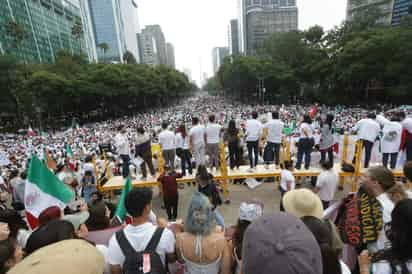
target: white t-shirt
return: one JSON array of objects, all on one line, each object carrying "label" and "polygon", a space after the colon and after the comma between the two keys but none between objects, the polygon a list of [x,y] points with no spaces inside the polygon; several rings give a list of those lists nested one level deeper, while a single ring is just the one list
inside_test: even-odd
[{"label": "white t-shirt", "polygon": [[255,119],[251,119],[246,122],[246,141],[258,141],[262,134],[263,125],[259,121]]},{"label": "white t-shirt", "polygon": [[405,129],[410,133],[412,133],[412,118],[410,117],[406,117],[401,123],[404,129]]},{"label": "white t-shirt", "polygon": [[[392,273],[390,264],[386,261],[382,261],[382,262],[373,263],[372,266],[372,272],[370,273],[377,274],[398,274],[396,273]],[[412,261],[409,261],[406,265],[410,273],[412,273]],[[401,268],[399,267],[397,267],[397,271],[400,271],[397,273],[401,273]]]},{"label": "white t-shirt", "polygon": [[358,133],[358,137],[361,139],[369,141],[375,143],[376,139],[380,132],[380,125],[374,120],[369,118],[367,119],[362,119],[355,125],[354,130],[359,132]]},{"label": "white t-shirt", "polygon": [[175,140],[176,144],[176,148],[189,149],[189,137],[187,134],[185,138],[183,138],[181,133],[177,133],[176,136]]},{"label": "white t-shirt", "polygon": [[295,188],[295,179],[291,171],[284,169],[281,172],[281,180],[280,184],[281,188],[285,191],[288,191],[287,186],[287,182],[291,182],[290,186],[290,190],[294,190]]},{"label": "white t-shirt", "polygon": [[117,151],[119,154],[120,155],[129,155],[130,153],[130,149],[128,139],[126,135],[120,133],[115,136],[115,143],[117,150]]},{"label": "white t-shirt", "polygon": [[383,133],[383,137],[381,140],[382,149],[382,153],[395,153],[399,152],[402,136],[402,127],[400,123],[398,122],[387,122],[384,127],[382,131]]},{"label": "white t-shirt", "polygon": [[195,125],[197,126],[192,127],[189,132],[189,136],[192,138],[192,142],[194,146],[204,144],[205,142],[204,137],[205,133],[205,129],[204,126],[200,125]]},{"label": "white t-shirt", "polygon": [[300,138],[312,138],[313,136],[313,130],[310,124],[306,123],[302,123],[300,126]]},{"label": "white t-shirt", "polygon": [[342,274],[351,274],[351,272],[348,266],[341,260],[340,259],[341,270]]},{"label": "white t-shirt", "polygon": [[267,141],[272,143],[276,143],[278,144],[282,142],[282,134],[284,126],[284,123],[278,119],[275,119],[271,120],[264,125],[264,128],[268,129]]},{"label": "white t-shirt", "polygon": [[206,140],[207,144],[215,144],[219,143],[220,139],[221,126],[220,125],[215,123],[210,123],[212,124],[208,124],[205,130],[206,134]]},{"label": "white t-shirt", "polygon": [[161,146],[162,150],[172,150],[176,148],[175,143],[175,136],[173,132],[169,130],[163,130],[159,135],[159,143]]},{"label": "white t-shirt", "polygon": [[337,188],[339,179],[337,175],[333,169],[329,170],[326,170],[321,172],[318,177],[316,185],[319,189],[318,195],[322,201],[332,201],[335,195]]},{"label": "white t-shirt", "polygon": [[[129,243],[134,247],[137,252],[142,251],[146,248],[156,229],[156,226],[151,223],[147,223],[137,226],[128,225],[124,228],[124,232]],[[164,229],[159,243],[155,251],[159,254],[164,266],[165,264],[165,258],[166,254],[173,254],[175,251],[175,238],[173,233],[168,229]],[[115,233],[109,241],[108,253],[109,261],[110,265],[118,265],[123,266],[124,261],[125,257],[117,241]]]}]

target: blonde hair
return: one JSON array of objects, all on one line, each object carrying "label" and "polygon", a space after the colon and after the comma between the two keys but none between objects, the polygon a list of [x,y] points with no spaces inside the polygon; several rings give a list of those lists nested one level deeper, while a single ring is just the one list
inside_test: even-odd
[{"label": "blonde hair", "polygon": [[368,170],[369,177],[370,177],[374,180],[378,181],[378,182],[394,204],[396,204],[400,201],[408,198],[408,197],[404,189],[402,184],[396,182],[392,171],[382,166],[377,167],[373,167]]}]

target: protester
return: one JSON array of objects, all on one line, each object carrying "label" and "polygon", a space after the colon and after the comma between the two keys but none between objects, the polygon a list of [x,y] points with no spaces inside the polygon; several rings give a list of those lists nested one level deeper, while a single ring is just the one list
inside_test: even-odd
[{"label": "protester", "polygon": [[177,132],[176,137],[176,152],[179,157],[180,157],[181,161],[181,169],[183,177],[186,176],[186,170],[188,170],[189,174],[192,175],[192,169],[191,154],[189,148],[189,136],[187,135],[186,126],[183,124],[179,126],[178,134]]},{"label": "protester", "polygon": [[0,211],[0,222],[8,224],[9,229],[10,233],[9,232],[9,237],[16,239],[19,245],[23,248],[25,248],[28,239],[30,235],[30,232],[26,223],[18,212],[14,210],[8,209],[6,210]]},{"label": "protester", "polygon": [[322,170],[317,178],[316,185],[313,191],[318,194],[322,202],[323,208],[326,209],[329,207],[330,203],[334,198],[338,187],[339,178],[335,171],[334,171],[332,162],[328,161],[326,162],[322,162],[321,165]]},{"label": "protester", "polygon": [[93,231],[102,230],[106,229],[110,227],[110,211],[104,202],[98,202],[89,208],[89,213],[90,215],[85,224],[86,224],[88,231]]},{"label": "protester", "polygon": [[412,161],[412,118],[407,116],[405,112],[400,112],[399,115],[404,132],[404,137],[402,143],[401,149],[405,151],[407,161]]},{"label": "protester", "polygon": [[205,164],[205,130],[204,126],[199,124],[199,118],[197,117],[193,117],[192,120],[192,127],[189,132],[189,146],[192,153],[194,157],[196,164],[196,166],[203,165]]},{"label": "protester", "polygon": [[310,119],[309,115],[304,115],[303,120],[300,126],[299,131],[299,137],[297,147],[298,150],[297,155],[296,169],[300,170],[303,159],[304,157],[305,165],[305,169],[309,169],[311,161],[311,155],[314,144],[313,130],[311,126],[312,122],[311,117]]},{"label": "protester", "polygon": [[162,150],[164,160],[166,165],[167,165],[173,168],[175,167],[176,146],[175,143],[175,134],[171,131],[168,128],[169,124],[167,122],[163,122],[162,125],[162,131],[159,135],[159,144]]},{"label": "protester", "polygon": [[242,158],[240,145],[239,130],[236,126],[236,124],[235,120],[230,120],[228,126],[228,127],[225,133],[224,138],[228,145],[229,155],[230,165],[230,169],[232,170],[236,167],[238,170],[241,163],[241,158]]},{"label": "protester", "polygon": [[169,166],[165,166],[165,173],[160,175],[158,179],[162,186],[162,191],[163,199],[169,221],[176,221],[178,213],[178,204],[179,198],[177,180],[178,178],[182,178],[182,174],[175,172],[173,168]]},{"label": "protester", "polygon": [[262,135],[263,126],[262,125],[257,119],[258,118],[258,114],[256,111],[252,112],[252,119],[247,120],[246,125],[246,140],[250,165],[250,169],[248,171],[250,172],[254,172],[254,168],[256,167],[258,163],[259,151],[259,141]]},{"label": "protester", "polygon": [[287,160],[288,161],[284,161],[281,173],[281,177],[280,186],[279,188],[281,193],[280,207],[280,211],[284,211],[284,206],[282,201],[282,197],[284,197],[285,193],[294,189],[295,189],[295,179],[293,173],[292,175],[293,169],[293,161]]},{"label": "protester", "polygon": [[399,122],[399,117],[393,116],[391,120],[384,124],[382,131],[383,136],[381,140],[382,154],[382,160],[383,166],[388,167],[388,161],[390,156],[390,168],[395,169],[396,167],[402,135],[402,126]]},{"label": "protester", "polygon": [[406,199],[401,201],[396,205],[391,214],[391,221],[385,232],[390,242],[390,245],[384,249],[376,253],[370,255],[367,250],[362,252],[359,258],[360,274],[377,274],[398,273],[405,274],[412,273],[412,239],[411,235],[412,225],[412,199]]},{"label": "protester", "polygon": [[253,274],[257,273],[264,274],[271,274],[275,272],[279,274],[318,274],[322,273],[322,258],[319,246],[313,235],[303,223],[295,217],[282,212],[272,214],[261,217],[256,220],[249,226],[244,235],[242,250],[242,258],[243,270],[245,274]]},{"label": "protester", "polygon": [[239,218],[236,226],[234,230],[233,239],[231,243],[232,258],[233,264],[232,262],[233,268],[235,274],[243,274],[242,263],[242,246],[243,242],[244,234],[249,225],[256,219],[262,216],[263,212],[263,206],[255,202],[241,202],[239,210]]},{"label": "protester", "polygon": [[[166,269],[166,256],[168,263],[172,263],[176,260],[175,253],[175,238],[172,232],[166,228],[164,229],[159,228],[149,222],[149,218],[151,211],[152,196],[153,196],[152,190],[148,188],[135,188],[129,192],[126,198],[125,205],[128,214],[132,216],[132,223],[127,225],[124,229],[116,233],[111,239],[109,243],[108,254],[109,262],[111,266],[111,274],[120,274],[127,271],[137,271],[136,267],[142,267],[142,265],[130,265],[128,261],[137,259],[137,253],[146,249],[151,239],[157,240],[156,246],[153,242],[153,248],[160,258],[162,266],[152,264],[152,268],[157,267]],[[134,250],[134,253],[130,254],[129,250]],[[144,258],[139,258],[141,263]]]},{"label": "protester", "polygon": [[7,272],[17,264],[22,261],[23,257],[23,253],[22,249],[14,238],[8,238],[10,239],[2,240],[0,242],[0,273],[3,274],[7,273]]},{"label": "protester", "polygon": [[150,173],[153,176],[151,177],[155,176],[156,172],[154,168],[152,160],[151,139],[148,133],[146,133],[143,127],[139,126],[137,129],[137,133],[135,139],[135,157],[140,157],[143,161],[140,166],[142,173],[142,178],[144,181],[147,177],[147,173],[146,164],[149,169]]},{"label": "protester", "polygon": [[334,162],[333,147],[335,143],[333,132],[333,128],[334,128],[333,124],[334,116],[331,114],[327,114],[325,118],[321,120],[321,125],[320,123],[321,130],[321,134],[320,138],[319,149],[321,153],[321,162],[325,162],[326,160],[326,152],[328,155],[328,161],[333,165]]},{"label": "protester", "polygon": [[406,181],[404,185],[405,189],[410,192],[412,192],[412,161],[409,161],[404,165],[403,170]]},{"label": "protester", "polygon": [[214,274],[230,274],[230,263],[231,259],[230,250],[226,240],[222,232],[215,232],[214,221],[213,223],[214,215],[212,205],[207,197],[200,193],[195,193],[192,198],[189,207],[187,217],[185,221],[185,232],[177,235],[176,242],[176,251],[180,262],[185,263],[185,274],[192,274],[203,273]]},{"label": "protester", "polygon": [[118,133],[115,137],[115,145],[117,149],[118,154],[122,161],[122,176],[125,178],[129,176],[130,151],[130,148],[128,139],[126,135],[126,129],[124,125],[122,125],[118,127]]},{"label": "protester", "polygon": [[95,183],[95,178],[93,175],[92,171],[87,170],[84,175],[81,182],[82,184],[82,196],[86,202],[87,203],[88,203],[91,201],[91,195],[97,191],[96,181]]},{"label": "protester", "polygon": [[216,167],[217,170],[218,169],[220,165],[219,161],[220,157],[219,151],[220,139],[222,130],[222,126],[216,123],[215,120],[215,114],[214,116],[213,114],[209,116],[209,122],[206,127],[205,130],[206,148],[206,152],[209,157],[209,168]]},{"label": "protester", "polygon": [[264,151],[270,155],[264,160],[267,165],[273,162],[273,160],[277,167],[280,163],[280,148],[282,141],[282,136],[284,124],[279,118],[279,113],[275,110],[272,114],[272,119],[267,122],[264,127],[267,131],[267,143]]}]

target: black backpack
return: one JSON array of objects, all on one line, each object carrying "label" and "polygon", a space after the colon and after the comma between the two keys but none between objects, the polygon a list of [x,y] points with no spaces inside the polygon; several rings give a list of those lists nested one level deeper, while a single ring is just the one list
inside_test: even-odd
[{"label": "black backpack", "polygon": [[[166,268],[164,266],[161,260],[160,255],[155,251],[158,245],[164,229],[158,227],[152,237],[147,246],[143,251],[137,252],[131,245],[127,239],[125,235],[123,230],[116,232],[116,238],[121,249],[125,257],[125,260],[122,267],[122,274],[141,274],[145,273],[156,274],[167,274]],[[143,267],[144,256],[148,256],[150,259],[150,270],[144,270]]]}]

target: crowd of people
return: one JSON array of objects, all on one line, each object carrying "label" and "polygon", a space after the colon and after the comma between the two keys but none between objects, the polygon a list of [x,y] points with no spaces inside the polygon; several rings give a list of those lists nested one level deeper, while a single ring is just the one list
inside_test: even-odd
[{"label": "crowd of people", "polygon": [[[202,95],[192,98],[179,105],[117,120],[72,127],[62,131],[35,132],[31,130],[24,134],[3,134],[0,141],[0,273],[50,273],[58,268],[63,273],[228,273],[317,273],[412,273],[412,240],[410,232],[412,228],[412,120],[405,111],[368,110],[359,108],[316,106],[257,106],[237,105],[222,98]],[[338,186],[338,177],[334,169],[336,136],[344,133],[355,134],[365,150],[364,165],[368,170],[357,185],[379,202],[382,212],[382,229],[376,242],[358,247],[359,261],[354,266],[345,261],[345,245],[333,220],[325,219],[325,211],[334,201]],[[278,213],[264,214],[264,204],[258,201],[244,201],[240,204],[238,222],[233,226],[228,225],[219,209],[223,202],[211,171],[220,167],[220,144],[223,140],[227,145],[227,156],[231,170],[249,163],[248,173],[255,173],[257,165],[262,164],[267,168],[282,168],[279,189],[281,194],[280,209]],[[64,208],[52,206],[39,213],[37,227],[29,226],[25,214],[25,187],[31,155],[37,155],[56,176],[74,192],[74,199]],[[127,193],[123,202],[128,215],[127,225],[117,222],[114,213],[116,206],[104,198],[97,188],[97,182],[110,174],[129,178],[158,180],[162,187],[162,196],[168,219],[159,218],[152,208],[153,192],[152,188],[136,188]],[[294,170],[313,166],[311,156],[314,150],[319,151],[321,171],[311,189],[298,188],[293,175]],[[179,193],[177,179],[192,174],[197,187],[182,220],[178,218]],[[282,161],[280,151],[285,135],[296,144],[295,160]],[[157,173],[159,163],[152,151],[152,143],[158,143],[164,160],[164,174]],[[370,167],[372,149],[378,143],[382,154],[382,165]],[[401,163],[406,179],[398,183],[392,172]]]}]

